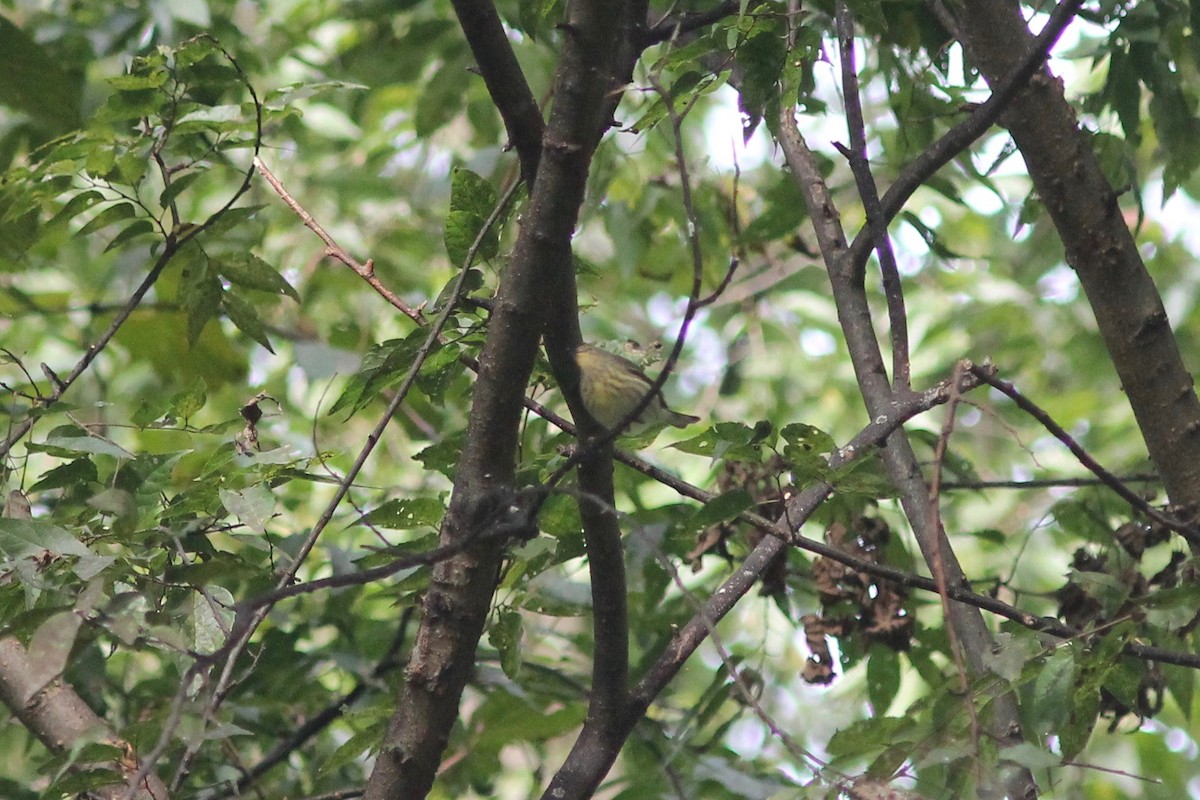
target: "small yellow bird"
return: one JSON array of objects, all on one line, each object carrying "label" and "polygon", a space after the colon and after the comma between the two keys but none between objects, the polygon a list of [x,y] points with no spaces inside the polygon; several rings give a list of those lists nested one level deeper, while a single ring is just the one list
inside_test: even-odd
[{"label": "small yellow bird", "polygon": [[[588,413],[599,423],[611,431],[634,410],[651,388],[652,382],[633,362],[589,344],[582,344],[575,350],[575,358],[580,374],[580,394]],[[635,422],[647,425],[663,423],[682,428],[699,421],[699,417],[679,413],[668,409],[660,390]]]}]

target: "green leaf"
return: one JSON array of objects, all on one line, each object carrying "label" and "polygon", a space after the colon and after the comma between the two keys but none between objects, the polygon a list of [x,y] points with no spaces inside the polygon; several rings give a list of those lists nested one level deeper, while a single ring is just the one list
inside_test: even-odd
[{"label": "green leaf", "polygon": [[98,230],[118,222],[133,218],[136,214],[136,209],[131,203],[122,201],[112,205],[102,211],[80,229],[78,236],[86,236]]},{"label": "green leaf", "polygon": [[450,344],[433,349],[423,363],[417,377],[417,386],[435,404],[441,405],[447,392],[455,380],[464,374],[466,368],[459,361],[461,351],[458,346]]},{"label": "green leaf", "polygon": [[813,426],[801,423],[793,423],[784,427],[780,434],[785,442],[782,455],[791,466],[797,482],[803,483],[815,480],[825,480],[829,478],[828,458],[837,448],[836,444],[829,434]]},{"label": "green leaf", "polygon": [[562,6],[563,0],[520,0],[518,10],[519,29],[528,34],[532,40],[537,41],[539,37],[548,34],[551,30],[554,22],[562,17]]},{"label": "green leaf", "polygon": [[136,219],[120,231],[109,243],[105,248],[106,253],[140,237],[156,233],[157,229],[151,221],[144,219]]},{"label": "green leaf", "polygon": [[1059,731],[1059,743],[1063,761],[1073,761],[1085,747],[1093,729],[1099,711],[1100,695],[1098,690],[1085,686],[1080,686],[1069,701],[1071,705],[1070,716],[1067,722]]},{"label": "green leaf", "polygon": [[188,112],[177,119],[176,124],[176,130],[205,129],[221,130],[229,127],[228,123],[239,122],[243,119],[243,113],[241,107],[237,105],[220,105],[216,106],[205,106]]},{"label": "green leaf", "polygon": [[404,530],[425,527],[438,528],[446,510],[442,500],[430,497],[416,497],[390,500],[359,518],[360,523],[387,529]]},{"label": "green leaf", "polygon": [[28,489],[30,493],[35,493],[40,491],[80,486],[98,481],[98,472],[96,466],[89,458],[83,457],[53,468],[44,473],[36,483]]},{"label": "green leaf", "polygon": [[[485,218],[469,211],[452,210],[446,216],[444,241],[447,254],[452,264],[460,266],[466,264],[470,249],[485,226]],[[477,253],[477,259],[489,260],[495,257],[498,251],[498,236],[496,230],[489,230],[480,243]]]},{"label": "green leaf", "polygon": [[221,306],[223,291],[217,278],[211,274],[207,257],[193,242],[182,249],[177,257],[183,264],[182,279],[179,286],[179,302],[187,313],[187,333],[188,343],[194,345],[199,338],[207,322],[217,314]]},{"label": "green leaf", "polygon": [[732,460],[749,461],[761,461],[763,456],[762,450],[757,445],[761,438],[755,429],[741,423],[723,422],[714,425],[700,434],[671,445],[672,448],[688,453]]},{"label": "green leaf", "polygon": [[248,335],[271,353],[275,352],[271,345],[266,332],[266,328],[259,317],[254,305],[239,295],[232,292],[223,292],[221,296],[221,304],[229,320],[240,330]]},{"label": "green leaf", "polygon": [[696,511],[683,527],[683,530],[690,534],[694,534],[706,530],[711,527],[734,519],[742,512],[754,507],[755,503],[751,495],[745,489],[735,489],[720,495],[709,501],[701,508]]},{"label": "green leaf", "polygon": [[28,646],[27,653],[32,672],[41,681],[48,683],[59,678],[68,665],[71,651],[75,643],[77,634],[82,624],[82,619],[74,610],[58,612],[43,622],[34,633]]},{"label": "green leaf", "polygon": [[59,429],[65,433],[53,432],[42,444],[31,443],[27,446],[32,450],[49,454],[58,457],[70,457],[91,454],[106,455],[121,459],[133,458],[133,454],[113,442],[95,437],[79,435],[72,428]]},{"label": "green leaf", "polygon": [[212,268],[229,280],[233,284],[277,294],[288,296],[299,302],[300,298],[296,291],[279,273],[275,268],[253,254],[243,252],[227,254],[215,257],[210,262]]},{"label": "green leaf", "polygon": [[204,594],[197,592],[192,595],[192,616],[193,628],[192,647],[198,654],[214,654],[226,641],[235,619],[235,599],[229,591],[223,587],[208,584]]},{"label": "green leaf", "polygon": [[438,472],[452,480],[457,471],[459,460],[461,456],[465,434],[464,430],[456,430],[434,444],[416,453],[414,457],[427,470]]},{"label": "green leaf", "polygon": [[0,517],[0,547],[7,556],[13,558],[36,557],[47,551],[56,555],[66,555],[83,556],[89,555],[88,549],[64,528],[42,520]]},{"label": "green leaf", "polygon": [[364,357],[362,369],[351,380],[342,394],[330,410],[329,414],[335,414],[345,408],[350,408],[350,416],[360,410],[380,392],[398,382],[408,373],[427,337],[427,332],[418,329],[403,340],[390,340],[375,347]]},{"label": "green leaf", "polygon": [[901,676],[899,655],[893,649],[880,645],[873,645],[867,663],[867,682],[868,698],[876,714],[882,714],[886,712],[899,691]]},{"label": "green leaf", "polygon": [[227,511],[256,533],[265,533],[267,523],[272,518],[275,508],[275,497],[267,487],[261,485],[238,491],[221,489],[218,493],[222,503]]},{"label": "green leaf", "polygon": [[778,102],[781,75],[787,58],[786,41],[777,29],[757,31],[749,36],[737,47],[738,63],[745,71],[739,88],[739,108],[745,116],[743,137],[747,140],[770,106]]},{"label": "green leaf", "polygon": [[173,176],[170,184],[159,194],[159,205],[163,208],[168,208],[186,190],[205,174],[199,169],[195,169]]},{"label": "green leaf", "polygon": [[471,170],[461,167],[455,167],[451,173],[451,211],[461,211],[475,214],[483,220],[493,213],[499,196],[494,186],[484,178]]},{"label": "green leaf", "polygon": [[109,97],[93,116],[94,122],[107,123],[129,122],[147,117],[158,117],[163,106],[163,98],[158,92],[151,89],[121,91]]},{"label": "green leaf", "polygon": [[582,523],[578,504],[574,498],[563,495],[552,494],[543,505],[538,517],[538,527],[544,533],[555,538],[576,537],[582,533]]},{"label": "green leaf", "polygon": [[179,392],[172,396],[169,402],[169,408],[171,413],[186,420],[190,418],[204,406],[207,398],[207,389],[204,380],[197,378],[190,387]]},{"label": "green leaf", "polygon": [[163,67],[157,64],[151,67],[143,59],[137,59],[135,63],[136,72],[125,75],[106,78],[105,82],[112,88],[123,94],[162,87],[170,77],[170,73]]},{"label": "green leaf", "polygon": [[1050,750],[1025,742],[1013,746],[1001,748],[1000,755],[1003,760],[1017,764],[1031,770],[1040,770],[1049,769],[1062,763],[1062,759]]},{"label": "green leaf", "polygon": [[0,517],[0,552],[12,563],[26,587],[35,589],[43,584],[40,565],[51,558],[75,557],[74,571],[82,580],[89,580],[99,574],[115,561],[113,556],[102,556],[94,554],[69,531],[64,528],[42,520],[28,519],[15,519]]},{"label": "green leaf", "polygon": [[1035,730],[1042,733],[1051,731],[1068,718],[1071,712],[1074,695],[1073,686],[1078,672],[1072,648],[1064,646],[1055,650],[1037,676],[1034,688],[1034,699],[1032,707],[1036,721]]},{"label": "green leaf", "polygon": [[1168,689],[1186,720],[1191,721],[1193,717],[1193,704],[1197,677],[1194,670],[1176,665],[1168,664],[1161,664],[1160,667],[1163,671]]},{"label": "green leaf", "polygon": [[[363,755],[378,745],[387,729],[388,717],[381,709],[374,709],[369,713],[360,712],[352,716],[360,728],[335,750],[321,765],[317,772],[318,776],[333,774],[344,767],[360,760]],[[368,723],[363,727],[363,719]]]},{"label": "green leaf", "polygon": [[881,0],[848,0],[848,5],[861,25],[866,29],[876,33],[881,33],[886,30],[886,19],[883,13]]},{"label": "green leaf", "polygon": [[203,232],[202,236],[209,241],[218,241],[225,237],[228,233],[254,219],[264,206],[259,205],[233,207],[225,211]]},{"label": "green leaf", "polygon": [[495,620],[489,629],[489,642],[496,648],[500,655],[501,666],[505,674],[512,680],[517,680],[520,674],[522,661],[521,643],[523,635],[523,627],[520,613],[510,609],[501,609],[495,616]]},{"label": "green leaf", "polygon": [[1001,632],[995,635],[995,645],[990,652],[983,654],[983,662],[988,670],[998,675],[1010,684],[1015,686],[1021,678],[1025,667],[1040,654],[1042,647],[1037,640],[1023,632],[1017,634]]},{"label": "green leaf", "polygon": [[861,757],[865,754],[873,752],[895,743],[900,733],[909,723],[903,718],[880,716],[846,725],[831,736],[827,750],[832,757]]},{"label": "green leaf", "polygon": [[[483,271],[472,267],[463,279],[459,292],[459,296],[466,296],[484,285]],[[459,276],[457,272],[445,285],[438,295],[432,307],[434,312],[442,311],[446,303],[459,298],[453,296],[454,289],[459,283]]]},{"label": "green leaf", "polygon": [[48,225],[56,225],[68,223],[85,211],[106,200],[103,194],[95,190],[87,190],[76,194],[53,216]]},{"label": "green leaf", "polygon": [[[188,40],[177,47],[172,53],[177,66],[182,67],[192,66],[210,57],[225,59],[225,55],[216,41],[209,37],[199,36]],[[187,15],[180,15],[175,8],[177,18],[191,21],[199,27],[207,27],[207,23],[200,23],[200,18],[207,16],[207,12],[197,15],[194,8],[206,5],[198,2]]]}]

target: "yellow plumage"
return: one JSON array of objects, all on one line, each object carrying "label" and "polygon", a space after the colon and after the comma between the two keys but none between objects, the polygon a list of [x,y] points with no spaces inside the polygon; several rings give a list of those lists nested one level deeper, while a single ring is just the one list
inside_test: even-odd
[{"label": "yellow plumage", "polygon": [[[631,361],[591,345],[583,344],[576,349],[575,357],[580,373],[580,394],[588,413],[605,428],[613,429],[632,412],[651,388],[653,382]],[[668,409],[660,391],[635,422],[647,425],[664,423],[680,428],[699,421],[698,417],[682,414]]]}]

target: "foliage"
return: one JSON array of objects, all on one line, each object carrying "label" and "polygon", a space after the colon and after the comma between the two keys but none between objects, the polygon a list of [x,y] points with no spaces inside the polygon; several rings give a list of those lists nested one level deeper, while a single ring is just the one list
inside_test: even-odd
[{"label": "foliage", "polygon": [[[47,683],[60,674],[111,729],[65,750],[45,747],[22,725],[0,732],[0,795],[16,798],[63,797],[102,787],[123,741],[180,797],[305,796],[363,787],[398,699],[461,459],[481,351],[530,201],[503,125],[448,3],[84,3],[9,4],[0,23],[0,276],[1,386],[10,444],[0,473],[9,502],[0,524],[0,633],[25,647]],[[972,797],[1000,762],[1031,769],[1047,797],[1183,797],[1192,775],[1194,671],[1129,655],[1132,644],[1194,654],[1195,582],[1181,539],[1104,487],[1053,485],[1088,473],[1045,428],[999,393],[980,388],[905,423],[920,461],[939,480],[938,513],[974,590],[1088,633],[1067,640],[994,615],[985,675],[962,670],[939,596],[793,547],[780,558],[776,580],[734,607],[638,721],[604,785],[609,797],[834,797],[872,781],[932,797]],[[631,676],[637,682],[758,543],[744,512],[776,518],[800,489],[826,482],[834,490],[799,533],[902,572],[931,574],[877,451],[839,467],[838,449],[870,423],[801,192],[774,151],[781,109],[795,107],[851,235],[864,223],[854,177],[834,143],[846,140],[832,3],[808,4],[792,42],[784,2],[751,3],[646,49],[593,161],[573,251],[585,339],[673,343],[694,276],[715,301],[698,311],[666,391],[673,406],[705,417],[697,428],[617,441],[709,494],[703,502],[622,459],[614,477],[627,571]],[[1006,133],[996,127],[919,189],[891,227],[906,295],[915,389],[950,380],[959,359],[989,360],[1113,474],[1148,473],[1146,449],[1085,298]],[[521,419],[516,488],[495,498],[488,525],[514,532],[432,796],[513,798],[538,794],[563,762],[589,712],[596,645],[579,491],[539,491],[568,460],[573,437],[531,411]],[[1196,31],[1188,4],[1103,2],[1087,8],[1054,62],[1149,263],[1184,354],[1200,341],[1195,242],[1181,221],[1196,193]],[[949,129],[985,87],[942,22],[921,3],[855,1],[870,162],[882,184]],[[547,100],[564,37],[562,2],[500,2],[499,9],[535,97]],[[1023,742],[999,744],[979,727],[1009,691],[1019,699]],[[528,395],[565,414],[551,363],[538,358]],[[341,251],[322,242],[255,167],[256,156]],[[865,279],[878,321],[888,317],[874,260]],[[538,497],[537,531],[504,513]],[[1153,479],[1134,485],[1159,507],[1166,501]],[[328,579],[292,596],[287,586]]]}]

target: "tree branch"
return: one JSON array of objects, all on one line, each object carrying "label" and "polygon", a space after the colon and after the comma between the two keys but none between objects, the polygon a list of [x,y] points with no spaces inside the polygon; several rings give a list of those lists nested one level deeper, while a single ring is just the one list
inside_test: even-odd
[{"label": "tree branch", "polygon": [[[899,213],[912,194],[942,167],[968,147],[994,124],[1029,81],[1031,77],[1044,63],[1050,51],[1081,5],[1083,0],[1062,0],[1037,38],[1027,44],[1023,55],[1010,66],[1010,70],[994,87],[992,95],[963,121],[942,136],[903,169],[881,199],[882,219],[885,225]],[[850,261],[860,269],[866,264],[875,236],[865,227],[855,238],[851,248]]]},{"label": "tree branch", "polygon": [[1135,509],[1160,525],[1177,533],[1194,547],[1200,546],[1200,533],[1194,523],[1176,519],[1159,511],[1100,464],[1044,410],[1024,396],[1012,383],[1000,379],[993,375],[980,372],[978,367],[971,367],[972,373],[1014,401],[1017,406],[1036,420],[1068,449],[1084,467],[1093,473],[1101,483],[1109,488]]},{"label": "tree branch", "polygon": [[[127,797],[133,800],[166,800],[169,795],[166,787],[150,768],[143,775],[131,744],[118,738],[107,725],[60,676],[48,681],[43,668],[33,660],[24,646],[12,636],[0,637],[0,700],[22,724],[55,754],[62,755],[88,742],[103,741],[134,757],[117,759],[102,766],[124,776],[121,783],[94,790],[95,795],[105,800],[120,800]],[[132,792],[128,793],[125,780],[140,775]]]},{"label": "tree branch", "polygon": [[[1200,508],[1200,460],[1194,456],[1200,448],[1200,404],[1158,292],[1121,213],[1116,195],[1063,94],[1061,83],[1044,67],[1014,99],[1004,122],[1022,154],[1030,176],[1063,243],[1067,262],[1074,268],[1095,315],[1099,329],[1155,465],[1172,503],[1193,513]],[[968,0],[961,16],[962,42],[967,55],[992,86],[999,86],[1013,67],[1013,53],[1028,51],[1033,38],[1017,7],[1003,0]]]},{"label": "tree branch", "polygon": [[491,0],[453,0],[453,7],[491,97],[503,119],[509,139],[518,154],[523,181],[532,189],[542,151],[544,125],[541,111],[513,51],[502,22]]},{"label": "tree branch", "polygon": [[838,148],[848,160],[862,201],[867,224],[865,230],[870,232],[879,260],[884,292],[887,303],[892,347],[892,381],[898,389],[908,389],[911,384],[911,367],[905,305],[901,281],[876,185],[867,156],[866,135],[854,55],[854,18],[844,0],[838,0],[835,13],[839,44],[844,102],[851,143],[848,149]]}]

